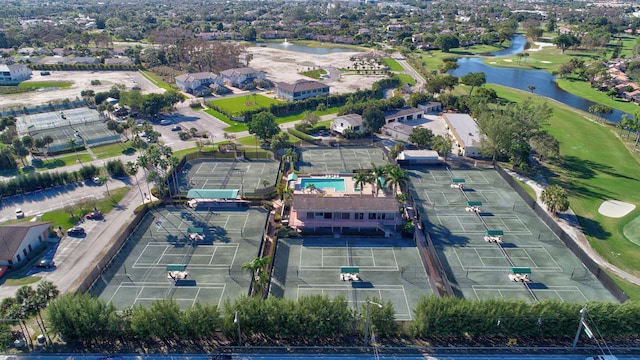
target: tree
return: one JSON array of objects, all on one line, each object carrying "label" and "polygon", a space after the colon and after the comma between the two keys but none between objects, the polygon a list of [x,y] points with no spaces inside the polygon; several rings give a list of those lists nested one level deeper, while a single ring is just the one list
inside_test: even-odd
[{"label": "tree", "polygon": [[541,194],[540,199],[551,213],[556,216],[558,212],[566,211],[569,207],[569,203],[567,194],[565,190],[558,185],[550,185],[543,190]]},{"label": "tree", "polygon": [[271,150],[275,153],[279,150],[286,148],[290,146],[288,140],[289,138],[287,133],[283,132],[279,132],[272,137],[270,141],[270,146]]},{"label": "tree", "polygon": [[431,129],[419,127],[414,127],[411,133],[408,138],[409,142],[416,144],[416,146],[423,148],[430,144],[433,138],[433,133]]},{"label": "tree", "polygon": [[264,111],[257,114],[253,115],[251,121],[247,125],[249,133],[257,137],[262,141],[266,141],[270,139],[280,131],[280,129],[275,120],[275,116],[269,112]]},{"label": "tree", "polygon": [[399,154],[403,152],[405,148],[405,147],[404,143],[398,142],[389,150],[388,156],[390,161],[395,161]]},{"label": "tree", "polygon": [[366,128],[371,132],[378,132],[385,123],[386,122],[384,112],[377,108],[373,107],[368,107],[363,111],[362,116],[363,122]]},{"label": "tree", "polygon": [[244,28],[242,32],[244,41],[249,41],[251,42],[256,41],[257,35],[256,29],[254,27],[250,26],[249,26],[245,28]]},{"label": "tree", "polygon": [[439,35],[435,40],[434,45],[443,51],[443,52],[448,53],[450,49],[459,47],[459,40],[457,36],[453,34],[446,34],[442,35]]},{"label": "tree", "polygon": [[94,341],[98,342],[101,339],[108,339],[112,337],[118,329],[118,318],[115,306],[111,303],[107,304],[103,299],[95,298],[88,294],[82,294],[68,293],[51,302],[47,309],[49,318],[51,322],[52,331],[62,337],[68,344],[79,344],[86,341]]},{"label": "tree", "polygon": [[579,40],[572,34],[561,34],[552,40],[552,43],[556,45],[557,47],[561,49],[561,50],[564,55],[565,50],[571,47],[572,46],[579,44]]},{"label": "tree", "polygon": [[459,78],[459,82],[470,87],[469,95],[471,95],[475,87],[479,87],[486,83],[486,76],[484,72],[479,72],[475,73],[471,72]]},{"label": "tree", "polygon": [[371,174],[368,172],[361,170],[362,171],[357,171],[353,178],[354,182],[354,187],[360,189],[360,193],[362,194],[364,185],[365,185],[371,182]]},{"label": "tree", "polygon": [[381,165],[375,165],[373,162],[371,165],[371,170],[370,175],[371,173],[370,181],[371,185],[375,188],[375,195],[377,195],[379,191],[382,187],[382,183],[385,177],[386,173],[386,167]]},{"label": "tree", "polygon": [[452,140],[441,135],[436,135],[432,140],[431,149],[437,151],[439,155],[444,157],[445,159],[450,152],[451,152],[452,144]]},{"label": "tree", "polygon": [[399,164],[392,165],[390,164],[386,171],[386,186],[395,194],[406,185],[409,179],[407,170],[401,168]]}]

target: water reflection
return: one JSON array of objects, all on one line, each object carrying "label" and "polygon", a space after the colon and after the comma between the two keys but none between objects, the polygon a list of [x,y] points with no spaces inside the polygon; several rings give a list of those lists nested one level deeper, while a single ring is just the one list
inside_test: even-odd
[{"label": "water reflection", "polygon": [[[482,58],[462,58],[457,61],[459,67],[451,72],[452,75],[460,77],[470,72],[485,72],[487,83],[492,83],[521,90],[528,91],[530,86],[535,87],[535,93],[556,100],[574,108],[588,112],[589,107],[597,104],[578,96],[570,93],[563,90],[556,84],[554,76],[545,71],[495,67],[484,64]],[[525,36],[518,35],[513,39],[512,44],[509,48],[493,53],[490,55],[501,56],[512,55],[523,51],[526,40]],[[609,121],[614,122],[620,121],[624,112],[614,109],[612,114],[601,116]]]}]

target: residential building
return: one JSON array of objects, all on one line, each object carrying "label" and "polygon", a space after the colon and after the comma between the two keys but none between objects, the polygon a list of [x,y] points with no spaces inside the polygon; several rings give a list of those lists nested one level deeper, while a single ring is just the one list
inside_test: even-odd
[{"label": "residential building", "polygon": [[400,109],[396,109],[389,111],[385,112],[385,121],[387,124],[393,122],[401,122],[413,120],[422,119],[424,114],[422,110],[416,108],[410,107],[405,107]]},{"label": "residential building", "polygon": [[266,79],[266,72],[259,70],[254,69],[250,67],[246,67],[242,68],[236,68],[225,70],[220,73],[221,79],[225,84],[228,84],[234,87],[241,87],[244,85],[257,79]]},{"label": "residential building", "polygon": [[457,155],[471,157],[480,157],[481,140],[480,131],[476,122],[469,114],[460,114],[446,113],[442,115],[442,117],[446,124],[446,128],[454,140],[454,144],[458,149]]},{"label": "residential building", "polygon": [[11,65],[4,64],[0,64],[0,85],[14,85],[26,80],[30,79],[31,75],[31,70],[22,64],[9,64]]},{"label": "residential building", "polygon": [[276,83],[276,93],[278,98],[281,99],[291,101],[301,100],[321,95],[329,95],[329,86],[321,82],[301,79],[291,84],[283,82]]},{"label": "residential building", "polygon": [[399,212],[398,201],[392,196],[373,197],[369,195],[358,195],[337,197],[320,196],[313,194],[294,194],[291,209],[289,227],[303,231],[332,233],[355,232],[380,229],[390,236],[391,230],[395,231],[402,222],[402,218]]},{"label": "residential building", "polygon": [[399,122],[391,122],[391,123],[384,124],[381,131],[386,135],[396,140],[407,142],[409,141],[409,137],[413,130],[413,127]]},{"label": "residential building", "polygon": [[52,222],[23,222],[10,225],[0,226],[0,265],[11,266],[17,265],[30,259],[32,253],[48,238],[51,231]]},{"label": "residential building", "polygon": [[344,134],[345,129],[350,129],[356,132],[361,131],[363,124],[363,120],[361,115],[357,114],[348,114],[340,116],[335,117],[330,126],[330,130],[335,133]]},{"label": "residential building", "polygon": [[288,178],[288,185],[293,191],[289,221],[289,226],[300,231],[314,233],[332,234],[336,236],[346,232],[355,233],[363,231],[379,231],[384,233],[387,237],[396,235],[399,227],[403,221],[395,194],[385,186],[386,180],[381,177],[382,188],[377,189],[370,183],[356,184],[355,177],[351,174],[335,174],[316,176],[299,176],[294,174]]},{"label": "residential building", "polygon": [[202,95],[209,92],[208,87],[212,84],[223,85],[223,81],[221,77],[210,72],[201,72],[197,73],[187,73],[175,77],[176,86],[182,91],[196,95]]},{"label": "residential building", "polygon": [[442,104],[439,102],[428,102],[426,103],[418,104],[417,108],[421,110],[425,113],[438,113],[442,111]]}]

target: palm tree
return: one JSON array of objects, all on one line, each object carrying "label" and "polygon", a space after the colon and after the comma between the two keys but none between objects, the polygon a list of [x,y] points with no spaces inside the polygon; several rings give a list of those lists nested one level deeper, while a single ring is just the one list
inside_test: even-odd
[{"label": "palm tree", "polygon": [[247,271],[251,274],[252,278],[252,282],[256,285],[254,288],[254,294],[256,287],[260,287],[260,292],[263,293],[264,286],[268,281],[269,274],[266,270],[267,265],[270,263],[271,257],[267,256],[268,257],[257,257],[250,261],[242,264],[242,269]]},{"label": "palm tree", "polygon": [[360,170],[356,173],[353,178],[355,188],[359,188],[361,195],[363,192],[363,186],[371,182],[371,174],[365,171]]},{"label": "palm tree", "polygon": [[395,194],[407,184],[408,180],[408,171],[401,168],[398,164],[391,166],[387,170],[387,175],[386,184],[389,189]]},{"label": "palm tree", "polygon": [[372,178],[370,179],[371,183],[375,188],[375,195],[377,195],[379,190],[382,188],[382,182],[384,179],[386,170],[384,166],[379,166],[372,163],[371,174]]},{"label": "palm tree", "polygon": [[38,306],[37,311],[37,317],[39,315],[42,326],[43,332],[47,337],[49,343],[52,343],[51,339],[49,335],[45,326],[44,320],[42,317],[41,310],[45,308],[49,302],[58,297],[60,293],[59,289],[52,282],[44,280],[37,286],[35,295]]},{"label": "palm tree", "polygon": [[565,190],[558,185],[550,185],[543,190],[541,194],[540,199],[555,218],[558,212],[565,211],[569,208],[569,203],[567,194]]},{"label": "palm tree", "polygon": [[136,175],[137,175],[139,165],[131,161],[129,161],[125,164],[125,168],[128,175],[133,176],[136,182],[137,187],[138,186],[142,201],[144,204],[144,197],[138,180]]},{"label": "palm tree", "polygon": [[305,191],[309,191],[311,193],[315,192],[317,189],[315,185],[316,184],[311,183],[307,185],[306,184]]},{"label": "palm tree", "polygon": [[266,179],[262,179],[261,182],[261,183],[265,189],[266,189],[266,188],[270,183],[270,181]]},{"label": "palm tree", "polygon": [[77,158],[77,162],[80,163],[80,161],[79,157],[77,153],[77,141],[73,138],[72,138],[67,141],[68,146],[73,150]]},{"label": "palm tree", "polygon": [[293,170],[295,166],[296,165],[291,165],[296,163],[298,159],[298,154],[295,148],[291,147],[293,148],[289,148],[285,149],[283,156],[286,160],[289,165],[289,169]]}]

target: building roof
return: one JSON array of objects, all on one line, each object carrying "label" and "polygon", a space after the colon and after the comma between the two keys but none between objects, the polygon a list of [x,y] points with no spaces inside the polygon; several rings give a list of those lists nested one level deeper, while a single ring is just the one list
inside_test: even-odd
[{"label": "building roof", "polygon": [[405,108],[396,109],[385,112],[385,118],[394,118],[403,116],[412,115],[419,113],[423,113],[423,111],[419,109],[411,107],[403,107]]},{"label": "building roof", "polygon": [[298,211],[358,211],[367,212],[376,211],[397,212],[399,208],[397,199],[393,197],[374,197],[367,195],[336,197],[327,197],[310,194],[295,194],[293,200],[292,208]]},{"label": "building roof", "polygon": [[281,82],[277,83],[278,88],[292,93],[295,92],[299,92],[313,90],[318,89],[329,88],[329,86],[323,83],[317,81],[300,79],[292,84]]},{"label": "building roof", "polygon": [[232,77],[243,75],[247,75],[259,73],[264,73],[263,71],[254,69],[255,68],[248,67],[244,67],[242,68],[234,68],[225,70],[220,73],[220,74],[225,76]]},{"label": "building roof", "polygon": [[25,237],[30,229],[43,225],[50,226],[52,222],[41,222],[24,222],[8,225],[0,226],[0,243],[4,243],[0,248],[0,260],[11,260],[20,247]]},{"label": "building roof", "polygon": [[22,70],[27,68],[26,66],[22,64],[15,63],[13,64],[8,65],[6,64],[0,64],[0,71],[7,71],[18,70]]},{"label": "building roof", "polygon": [[442,116],[446,123],[448,124],[449,128],[457,134],[459,140],[463,142],[465,146],[475,146],[480,144],[480,131],[474,119],[469,114],[449,113],[442,114]]},{"label": "building roof", "polygon": [[188,73],[180,75],[175,77],[176,81],[189,82],[196,80],[215,79],[217,76],[211,72],[199,72],[197,73]]},{"label": "building roof", "polygon": [[238,197],[239,189],[192,189],[188,191],[187,198],[190,199],[235,199]]},{"label": "building roof", "polygon": [[342,121],[347,123],[353,127],[360,126],[363,124],[363,120],[361,115],[357,114],[347,114],[345,115],[339,116],[335,118],[334,119],[334,123]]},{"label": "building roof", "polygon": [[421,159],[439,159],[439,155],[437,151],[431,150],[403,150],[398,156],[398,160]]},{"label": "building roof", "polygon": [[393,123],[388,123],[384,125],[383,124],[383,128],[394,131],[398,133],[400,133],[409,135],[413,132],[413,127],[399,122],[391,122]]}]

